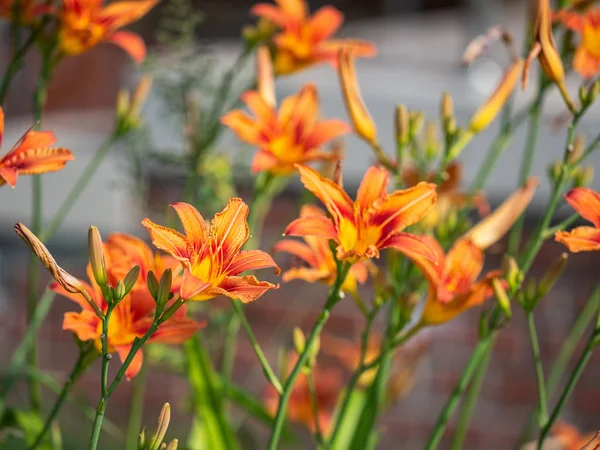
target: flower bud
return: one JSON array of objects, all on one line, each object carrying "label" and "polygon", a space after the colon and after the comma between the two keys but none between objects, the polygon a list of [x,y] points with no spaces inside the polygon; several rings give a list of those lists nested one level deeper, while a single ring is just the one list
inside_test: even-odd
[{"label": "flower bud", "polygon": [[515,291],[522,282],[523,278],[523,274],[520,270],[517,264],[515,259],[511,256],[505,254],[502,264],[503,279],[507,282],[511,291]]},{"label": "flower bud", "polygon": [[101,236],[96,226],[90,226],[88,234],[88,245],[89,259],[93,275],[99,287],[104,287],[108,284],[108,279],[105,261],[104,250]]},{"label": "flower bud", "polygon": [[124,284],[122,280],[118,280],[116,287],[114,289],[114,298],[116,302],[120,301],[126,294],[125,284]]},{"label": "flower bud", "polygon": [[130,108],[129,113],[130,118],[134,120],[139,127],[141,110],[150,92],[152,85],[152,78],[149,76],[143,76],[136,87],[133,94]]},{"label": "flower bud", "polygon": [[552,288],[556,282],[560,277],[566,266],[568,257],[568,253],[562,253],[560,257],[555,261],[551,265],[541,279],[538,286],[537,291],[537,297],[541,298],[547,294]]},{"label": "flower bud", "polygon": [[425,116],[423,112],[417,111],[411,111],[409,115],[410,117],[410,138],[411,140],[418,136],[421,132],[425,121]]},{"label": "flower bud", "polygon": [[149,441],[149,450],[157,450],[159,449],[167,430],[170,422],[170,407],[169,403],[165,403],[160,412],[157,424],[156,430],[151,437]]},{"label": "flower bud", "polygon": [[507,318],[510,319],[512,316],[510,301],[503,285],[502,281],[495,277],[492,281],[492,287],[499,306]]},{"label": "flower bud", "polygon": [[523,67],[523,60],[519,59],[508,68],[496,89],[488,99],[475,113],[472,117],[469,124],[469,130],[474,133],[478,133],[485,129],[496,117],[512,93],[520,77]]},{"label": "flower bud", "polygon": [[67,292],[74,293],[85,293],[85,289],[81,281],[67,272],[58,265],[45,245],[36,237],[34,233],[21,223],[17,223],[14,227],[15,231],[27,245],[30,249],[39,259],[52,276]]},{"label": "flower bud", "polygon": [[166,269],[163,274],[160,281],[157,292],[156,300],[158,305],[165,305],[169,299],[172,281],[172,273],[171,269]]},{"label": "flower bud", "polygon": [[548,176],[552,182],[552,183],[556,183],[562,175],[563,168],[563,164],[562,161],[557,160],[548,167]]},{"label": "flower bud", "polygon": [[276,100],[274,78],[271,56],[269,50],[266,46],[262,46],[257,49],[256,57],[257,59],[256,66],[257,64],[256,70],[257,90],[261,97],[269,106],[274,107],[276,106]]},{"label": "flower bud", "polygon": [[361,96],[360,92],[353,58],[349,49],[343,48],[339,53],[339,68],[338,70],[342,92],[346,107],[356,133],[360,137],[372,145],[378,144],[376,126],[365,105]]},{"label": "flower bud", "polygon": [[147,437],[147,431],[145,425],[140,432],[138,436],[138,450],[144,450],[146,449]]},{"label": "flower bud", "polygon": [[132,290],[136,283],[138,279],[140,272],[140,266],[136,265],[127,273],[127,274],[124,279],[125,295],[127,294]]},{"label": "flower bud", "polygon": [[440,147],[440,143],[438,137],[438,130],[437,125],[433,122],[427,122],[425,126],[425,137],[424,141],[425,151],[425,156],[429,159],[433,159],[438,153]]},{"label": "flower bud", "polygon": [[569,152],[567,161],[569,164],[573,164],[579,160],[583,154],[585,147],[585,137],[582,135],[577,135],[574,140]]},{"label": "flower bud", "polygon": [[398,145],[403,146],[407,145],[410,141],[410,119],[408,109],[403,105],[398,105],[395,110],[395,124],[396,138]]},{"label": "flower bud", "polygon": [[178,446],[178,440],[176,439],[174,439],[167,445],[165,450],[177,450]]},{"label": "flower bud", "polygon": [[573,179],[573,183],[574,187],[583,187],[589,185],[593,181],[594,175],[594,168],[590,166],[581,166],[583,167],[578,167],[574,169],[572,173]]},{"label": "flower bud", "polygon": [[298,354],[302,354],[305,350],[306,342],[305,336],[301,329],[299,327],[295,327],[293,330],[293,341],[295,350]]},{"label": "flower bud", "polygon": [[450,94],[445,91],[442,95],[440,107],[440,112],[444,129],[447,134],[453,134],[456,130],[456,121],[454,113],[454,109],[453,100]]},{"label": "flower bud", "polygon": [[157,278],[153,271],[149,271],[147,277],[147,283],[148,289],[151,295],[155,300],[156,301],[158,297],[159,283]]}]

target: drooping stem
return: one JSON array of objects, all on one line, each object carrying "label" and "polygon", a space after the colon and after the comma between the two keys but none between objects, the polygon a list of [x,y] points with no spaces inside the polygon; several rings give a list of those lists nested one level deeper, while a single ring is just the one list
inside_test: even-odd
[{"label": "drooping stem", "polygon": [[432,450],[437,448],[444,434],[448,421],[454,412],[467,386],[470,382],[476,369],[479,367],[486,353],[491,341],[491,337],[487,337],[479,340],[463,372],[459,381],[455,387],[451,395],[445,404],[438,418],[433,432],[425,448],[427,450]]},{"label": "drooping stem", "polygon": [[114,132],[98,149],[93,157],[85,168],[81,173],[75,183],[50,222],[39,235],[40,239],[44,242],[53,236],[59,228],[72,208],[83,192],[95,174],[97,170],[118,139],[118,135]]},{"label": "drooping stem", "polygon": [[96,351],[90,346],[85,347],[81,347],[76,362],[66,380],[47,418],[41,431],[37,436],[34,442],[29,448],[29,450],[35,450],[43,441],[50,429],[58,413],[62,407],[71,390],[85,371],[91,361],[89,358],[91,352]]},{"label": "drooping stem", "polygon": [[337,304],[341,297],[340,290],[349,270],[349,265],[342,263],[338,263],[336,279],[333,285],[331,286],[327,300],[310,334],[307,339],[304,351],[300,354],[298,359],[283,387],[283,393],[280,398],[275,418],[275,421],[268,447],[269,450],[273,450],[277,449],[287,412],[287,408],[294,386],[296,380],[308,358],[313,347],[328,319],[334,306]]},{"label": "drooping stem", "polygon": [[538,398],[539,404],[538,408],[539,412],[539,420],[540,428],[544,426],[548,420],[547,401],[547,393],[545,384],[545,380],[540,352],[539,342],[534,320],[533,313],[530,311],[526,314],[531,343],[536,375],[538,391]]}]

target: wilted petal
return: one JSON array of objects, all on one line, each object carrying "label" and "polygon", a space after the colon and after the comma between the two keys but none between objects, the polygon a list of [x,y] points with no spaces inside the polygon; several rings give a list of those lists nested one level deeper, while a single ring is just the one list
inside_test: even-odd
[{"label": "wilted petal", "polygon": [[153,223],[150,219],[146,218],[142,221],[142,225],[148,230],[151,239],[154,246],[168,253],[180,261],[188,261],[190,254],[190,249],[191,245],[185,236],[175,230]]},{"label": "wilted petal", "polygon": [[275,267],[277,275],[281,271],[270,255],[263,251],[259,250],[250,250],[246,251],[242,251],[235,256],[231,264],[227,269],[227,275],[237,275],[248,270],[255,270],[272,267]]},{"label": "wilted petal", "polygon": [[538,183],[538,179],[534,177],[530,177],[523,187],[519,189],[508,198],[493,212],[473,227],[463,236],[469,239],[482,250],[484,250],[496,242],[505,235],[515,222],[525,210],[531,201]]},{"label": "wilted petal", "polygon": [[230,298],[239,300],[244,303],[248,303],[257,299],[267,291],[272,289],[276,289],[280,286],[271,283],[263,281],[258,281],[256,277],[252,276],[244,276],[240,277],[236,276],[227,276],[214,290]]},{"label": "wilted petal", "polygon": [[600,229],[592,227],[582,226],[574,229],[568,232],[562,231],[555,232],[555,240],[567,246],[571,252],[575,253],[585,251],[600,251]]},{"label": "wilted petal", "polygon": [[589,188],[581,187],[579,188],[575,188],[565,195],[566,200],[582,217],[591,222],[598,228],[600,228],[600,194]]}]

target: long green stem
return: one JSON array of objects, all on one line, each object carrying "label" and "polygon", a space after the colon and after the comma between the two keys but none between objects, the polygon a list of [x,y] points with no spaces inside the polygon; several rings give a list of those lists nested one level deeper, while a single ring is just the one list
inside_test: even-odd
[{"label": "long green stem", "polygon": [[129,416],[126,435],[125,446],[125,450],[138,450],[138,439],[139,433],[142,427],[143,416],[145,395],[147,383],[148,373],[147,365],[144,364],[132,382],[132,394],[130,403]]},{"label": "long green stem", "polygon": [[457,424],[457,428],[452,441],[451,450],[462,450],[466,434],[482,387],[485,379],[493,351],[493,346],[494,342],[492,342],[486,351],[481,363],[477,368],[472,380],[469,385],[465,400],[461,408]]},{"label": "long green stem", "polygon": [[94,349],[90,347],[85,348],[80,348],[79,354],[75,364],[64,384],[48,416],[47,417],[41,432],[39,433],[34,442],[29,448],[29,450],[35,450],[43,441],[51,427],[58,413],[62,407],[70,392],[73,387],[85,371],[88,366],[90,361],[88,358],[90,351],[94,351]]},{"label": "long green stem", "polygon": [[[541,118],[541,114],[543,94],[540,94],[530,110],[529,127],[522,159],[518,182],[518,186],[522,186],[526,181],[530,174],[537,145],[538,134]],[[520,244],[521,236],[524,224],[524,213],[513,226],[509,235],[508,248],[508,252],[514,255],[517,251]]]},{"label": "long green stem", "polygon": [[536,375],[538,391],[539,411],[539,424],[541,429],[545,425],[548,419],[547,400],[547,393],[545,383],[545,379],[540,351],[539,342],[534,319],[533,312],[529,311],[526,314],[531,343]]},{"label": "long green stem", "polygon": [[279,394],[283,394],[283,388],[278,378],[275,374],[261,348],[244,313],[242,304],[237,300],[233,300],[231,301],[235,314],[239,319],[243,328],[244,328],[259,361],[262,367],[267,380],[272,384]]},{"label": "long green stem", "polygon": [[114,132],[98,149],[93,157],[85,168],[81,173],[67,196],[63,201],[61,205],[48,225],[39,236],[43,243],[53,236],[65,219],[67,215],[81,195],[93,177],[103,161],[114,145],[120,137]]},{"label": "long green stem", "polygon": [[223,357],[221,373],[225,379],[230,380],[232,375],[237,346],[237,337],[241,323],[239,315],[235,313],[230,315],[225,337],[225,342],[223,348]]},{"label": "long green stem", "polygon": [[330,289],[326,303],[315,324],[307,340],[305,349],[299,356],[298,360],[285,383],[283,389],[283,393],[280,398],[273,428],[268,447],[269,450],[275,450],[278,445],[285,420],[287,411],[287,406],[293,390],[295,382],[308,358],[313,346],[320,335],[331,313],[331,311],[341,298],[340,294],[340,290],[349,270],[349,266],[343,263],[339,263],[335,282]]},{"label": "long green stem", "polygon": [[455,387],[451,395],[444,406],[438,418],[433,432],[425,448],[427,450],[432,450],[437,448],[442,438],[447,425],[448,421],[454,412],[463,394],[473,375],[483,359],[491,342],[489,337],[479,340],[476,346],[459,381]]},{"label": "long green stem", "polygon": [[326,450],[328,447],[327,443],[324,438],[323,433],[321,429],[319,417],[319,408],[315,383],[314,378],[314,374],[312,370],[307,376],[307,381],[310,397],[313,418],[314,422],[315,432],[315,437],[320,450]]}]

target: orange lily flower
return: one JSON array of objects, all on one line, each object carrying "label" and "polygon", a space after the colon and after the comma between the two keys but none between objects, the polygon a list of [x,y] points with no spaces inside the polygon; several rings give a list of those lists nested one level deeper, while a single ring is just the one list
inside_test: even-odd
[{"label": "orange lily flower", "polygon": [[0,0],[0,16],[10,21],[18,20],[18,23],[25,25],[32,25],[40,15],[47,13],[51,11],[51,7],[48,6],[35,0],[19,0],[19,11],[17,17],[15,17],[14,10],[15,0]]},{"label": "orange lily flower", "polygon": [[[419,223],[424,229],[429,230],[433,229],[436,225],[448,218],[454,210],[474,206],[481,217],[489,214],[489,204],[484,194],[480,193],[472,195],[460,191],[459,187],[461,183],[462,173],[462,166],[458,163],[451,163],[446,170],[447,177],[437,186],[438,197],[434,207],[430,213]],[[431,173],[423,180],[420,177],[418,171],[414,168],[408,168],[402,171],[402,177],[405,185],[410,187],[419,183],[419,181],[433,181],[437,175],[436,171]]]},{"label": "orange lily flower", "polygon": [[[334,411],[340,393],[342,388],[342,378],[339,370],[332,368],[323,368],[317,365],[311,370],[314,378],[319,428],[326,436],[330,430]],[[301,373],[294,384],[287,410],[288,420],[303,424],[312,432],[316,432],[316,426],[308,380],[306,373]],[[271,414],[276,414],[279,400],[279,395],[270,383],[266,389],[263,398],[267,411]],[[290,351],[287,364],[290,368],[294,366],[297,360],[297,355]]]},{"label": "orange lily flower", "polygon": [[[134,237],[123,234],[116,234],[109,237],[104,246],[109,283],[114,286],[136,263],[140,266],[140,275],[133,289],[122,299],[114,310],[109,321],[108,337],[109,351],[118,353],[121,361],[125,360],[136,338],[141,338],[151,327],[156,304],[147,289],[146,284],[148,273],[151,269],[159,279],[166,268],[178,262],[153,254],[149,247],[142,241]],[[63,329],[73,331],[81,341],[94,340],[97,348],[101,348],[100,335],[102,331],[102,323],[86,300],[81,295],[68,292],[59,283],[52,283],[50,289],[78,303],[82,308],[81,312],[67,312],[64,317]],[[184,343],[203,325],[186,316],[186,306],[184,305],[152,335],[148,342],[160,342],[174,344]],[[90,263],[87,269],[90,284],[82,282],[87,293],[104,313],[108,309],[100,288],[95,282]],[[126,373],[128,380],[137,375],[143,363],[143,355],[141,349],[136,354]]]},{"label": "orange lily flower", "polygon": [[[14,188],[19,175],[30,175],[56,171],[62,169],[66,164],[66,162],[75,159],[70,151],[64,148],[51,148],[56,139],[53,133],[49,131],[45,131],[41,132],[30,130],[9,150],[7,154],[0,158],[0,186],[7,184]],[[1,144],[4,128],[4,113],[0,106],[0,144]]]},{"label": "orange lily flower", "polygon": [[324,144],[350,131],[349,125],[338,119],[318,120],[319,110],[319,101],[316,87],[311,83],[302,88],[298,94],[287,97],[277,111],[265,101],[264,97],[256,91],[249,91],[242,95],[242,99],[256,117],[252,117],[241,110],[232,110],[221,119],[222,123],[232,129],[241,140],[259,148],[252,162],[252,170],[256,172],[267,171],[281,175],[287,175],[294,171],[294,164],[336,158],[333,154],[320,150]]},{"label": "orange lily flower", "polygon": [[537,185],[537,179],[531,178],[524,186],[513,194],[491,214],[475,226],[455,243],[446,255],[435,238],[427,236],[423,238],[438,257],[434,261],[419,257],[415,258],[415,263],[421,268],[429,284],[429,292],[421,320],[421,325],[437,325],[447,322],[468,309],[480,305],[489,297],[493,295],[492,280],[501,276],[501,271],[495,270],[487,273],[481,280],[477,281],[484,265],[484,250],[495,243],[509,230],[531,201]]},{"label": "orange lily flower", "polygon": [[155,224],[147,218],[142,221],[142,225],[146,227],[154,245],[170,254],[182,264],[184,270],[180,293],[183,299],[201,301],[209,300],[221,294],[246,303],[256,300],[267,291],[279,287],[268,282],[260,282],[253,276],[237,276],[244,271],[272,267],[279,273],[279,269],[269,254],[259,250],[240,251],[250,236],[247,223],[248,207],[240,198],[233,198],[222,212],[216,214],[209,228],[202,216],[193,206],[182,202],[171,205],[179,216],[185,231],[185,235],[172,229]]},{"label": "orange lily flower", "polygon": [[420,220],[432,209],[436,199],[435,184],[423,182],[411,188],[387,194],[386,190],[389,179],[389,173],[383,169],[372,167],[368,170],[359,188],[356,201],[352,201],[348,195],[340,186],[309,167],[297,165],[303,183],[307,189],[323,202],[332,218],[320,216],[304,217],[294,220],[286,229],[283,235],[300,236],[319,236],[335,241],[337,245],[336,255],[338,260],[346,260],[352,263],[379,256],[379,249],[393,248],[412,258],[417,256],[432,259],[437,257],[421,238],[401,231]]},{"label": "orange lily flower", "polygon": [[555,234],[555,240],[567,246],[571,252],[594,251],[600,250],[600,194],[588,188],[581,187],[575,188],[565,195],[566,200],[582,217],[591,222],[595,226],[583,226],[577,227],[568,232],[564,231],[557,231]]},{"label": "orange lily flower", "polygon": [[[304,236],[305,243],[294,240],[286,239],[279,241],[272,250],[280,252],[286,252],[297,257],[310,266],[289,269],[283,273],[282,278],[285,283],[293,279],[301,279],[310,283],[321,281],[331,286],[335,281],[337,270],[335,259],[327,238],[316,236]],[[358,284],[364,284],[369,275],[369,271],[366,264],[367,260],[354,264],[351,268],[349,273],[341,287],[342,292],[356,293]],[[318,207],[310,205],[303,205],[300,214],[300,218],[313,217],[326,217],[325,213]]]},{"label": "orange lily flower", "polygon": [[591,78],[600,73],[600,9],[591,9],[586,11],[582,14],[574,11],[563,10],[555,14],[555,20],[562,22],[564,26],[578,33],[581,37],[581,41],[574,56],[573,63],[573,69],[585,78]]},{"label": "orange lily flower", "polygon": [[101,0],[64,0],[62,9],[59,14],[60,23],[59,38],[59,45],[62,52],[69,55],[76,55],[87,51],[101,42],[110,42],[120,47],[131,56],[135,62],[140,63],[145,59],[146,49],[144,42],[140,36],[132,32],[119,30],[125,26],[138,20],[157,4],[158,0],[117,1],[104,6]]},{"label": "orange lily flower", "polygon": [[277,5],[262,3],[255,5],[251,10],[251,14],[269,20],[281,30],[274,37],[274,44],[275,50],[274,61],[276,73],[281,74],[289,74],[319,63],[328,62],[335,65],[338,53],[341,48],[350,48],[355,56],[372,56],[376,53],[374,45],[364,41],[344,39],[334,40],[328,39],[334,35],[343,23],[343,14],[333,6],[325,6],[319,9],[311,17],[305,0],[276,0]]},{"label": "orange lily flower", "polygon": [[595,433],[588,433],[584,435],[577,427],[568,423],[560,421],[552,428],[552,435],[556,440],[560,442],[564,450],[581,450],[595,437]]}]

